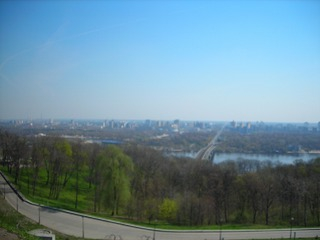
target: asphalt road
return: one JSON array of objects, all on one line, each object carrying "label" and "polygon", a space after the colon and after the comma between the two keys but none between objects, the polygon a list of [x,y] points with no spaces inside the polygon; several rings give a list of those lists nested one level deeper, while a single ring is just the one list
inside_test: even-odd
[{"label": "asphalt road", "polygon": [[72,212],[55,209],[37,205],[17,196],[16,192],[6,182],[0,173],[0,185],[1,197],[5,197],[8,203],[22,214],[35,221],[40,223],[44,226],[62,233],[69,235],[94,239],[131,240],[170,240],[215,240],[220,239],[220,233],[223,240],[240,239],[261,239],[284,238],[290,238],[290,231],[293,239],[295,233],[296,238],[303,237],[311,237],[320,236],[320,228],[300,229],[288,229],[266,230],[242,230],[204,231],[171,231],[159,230],[152,228],[146,228],[133,226],[128,224],[124,224],[97,218]]}]

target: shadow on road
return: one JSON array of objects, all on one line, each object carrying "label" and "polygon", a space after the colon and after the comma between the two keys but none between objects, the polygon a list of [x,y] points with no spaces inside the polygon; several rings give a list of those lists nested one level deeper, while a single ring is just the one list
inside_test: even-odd
[{"label": "shadow on road", "polygon": [[61,213],[64,212],[53,208],[47,207],[45,207],[41,206],[41,212],[45,212],[53,214],[56,213]]}]

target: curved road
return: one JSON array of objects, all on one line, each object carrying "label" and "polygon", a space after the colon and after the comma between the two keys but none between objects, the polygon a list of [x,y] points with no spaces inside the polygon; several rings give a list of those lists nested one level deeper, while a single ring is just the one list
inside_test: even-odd
[{"label": "curved road", "polygon": [[[220,232],[219,230],[213,231],[208,230],[190,231],[176,231],[156,230],[152,228],[144,228],[97,218],[68,211],[55,209],[37,205],[26,200],[5,180],[0,171],[0,185],[1,197],[5,197],[8,203],[22,214],[46,227],[68,235],[96,239],[139,240],[155,239],[158,240],[206,240],[220,239],[220,233],[223,240],[236,239],[261,239],[284,238],[290,238],[290,229],[264,230],[224,230]],[[292,239],[294,235],[298,238],[307,237],[313,238],[320,235],[320,229],[311,228],[309,229],[292,229]]]}]

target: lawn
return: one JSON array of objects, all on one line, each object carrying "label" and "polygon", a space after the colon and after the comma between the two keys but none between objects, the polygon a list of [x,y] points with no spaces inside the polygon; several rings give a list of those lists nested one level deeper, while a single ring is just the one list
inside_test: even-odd
[{"label": "lawn", "polygon": [[[79,184],[78,207],[75,209],[75,201],[76,197],[75,192],[75,187],[76,185],[74,177],[71,177],[66,186],[62,188],[60,195],[58,199],[49,199],[49,187],[46,183],[46,172],[42,169],[39,174],[39,178],[35,193],[33,196],[31,184],[30,182],[29,187],[27,183],[32,181],[27,178],[26,169],[23,169],[21,173],[20,179],[18,184],[18,188],[21,193],[28,199],[33,202],[53,207],[86,213],[90,213],[93,212],[93,199],[94,191],[93,187],[90,188],[88,183],[84,180],[85,174],[85,170],[83,173],[83,177],[80,179]],[[5,168],[1,167],[0,166],[0,170],[5,173],[12,183],[13,179],[7,172]]]}]

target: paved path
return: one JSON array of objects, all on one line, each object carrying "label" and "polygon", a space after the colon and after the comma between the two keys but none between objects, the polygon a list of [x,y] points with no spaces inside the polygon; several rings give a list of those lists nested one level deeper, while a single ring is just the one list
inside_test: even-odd
[{"label": "paved path", "polygon": [[[236,239],[261,239],[284,238],[290,238],[290,229],[266,230],[242,230],[204,231],[175,231],[155,230],[152,228],[147,228],[139,227],[128,224],[124,224],[97,218],[68,211],[60,210],[34,204],[26,200],[20,195],[15,194],[17,191],[8,185],[0,171],[0,185],[1,197],[4,196],[8,203],[22,214],[33,220],[42,224],[42,225],[62,233],[75,236],[95,239],[138,240],[152,240],[155,236],[155,240],[215,240],[220,239],[220,233],[223,240]],[[292,229],[292,239],[295,233],[296,238],[301,237],[311,237],[320,236],[320,228],[317,229],[312,228],[308,229]]]}]

